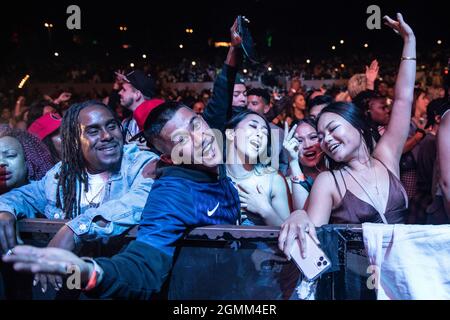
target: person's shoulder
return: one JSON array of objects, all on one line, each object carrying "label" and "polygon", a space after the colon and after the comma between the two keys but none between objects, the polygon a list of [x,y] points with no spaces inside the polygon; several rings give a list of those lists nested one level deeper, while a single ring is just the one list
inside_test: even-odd
[{"label": "person's shoulder", "polygon": [[48,179],[49,178],[57,180],[57,177],[60,172],[62,164],[61,160],[60,162],[56,163],[48,172],[47,170],[46,176],[45,174],[44,179]]},{"label": "person's shoulder", "polygon": [[332,189],[330,187],[335,185],[335,178],[338,173],[337,169],[332,171],[324,171],[319,174],[314,181],[314,185],[320,186],[322,188],[326,188],[330,190]]},{"label": "person's shoulder", "polygon": [[191,193],[191,188],[189,180],[177,177],[170,177],[164,176],[155,180],[151,192],[154,194],[158,193],[161,194],[165,193],[172,194],[175,196],[181,195],[185,197]]},{"label": "person's shoulder", "polygon": [[138,149],[140,148],[135,144],[125,144],[123,147],[123,159],[132,164],[148,162],[149,161],[158,160],[159,156],[153,152],[151,151]]},{"label": "person's shoulder", "polygon": [[155,212],[155,211],[170,212],[182,208],[193,207],[191,189],[187,183],[187,182],[182,179],[170,177],[162,177],[162,178],[155,180],[149,193],[148,200],[146,207],[146,211]]}]

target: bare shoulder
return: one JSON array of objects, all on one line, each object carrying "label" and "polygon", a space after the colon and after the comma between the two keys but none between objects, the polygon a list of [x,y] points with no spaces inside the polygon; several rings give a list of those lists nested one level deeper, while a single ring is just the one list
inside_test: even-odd
[{"label": "bare shoulder", "polygon": [[325,171],[319,174],[314,182],[313,186],[313,190],[315,190],[321,194],[321,196],[328,195],[333,199],[333,207],[341,201],[341,197],[346,189],[345,184],[338,170],[334,170],[332,171]]},{"label": "bare shoulder", "polygon": [[324,171],[319,174],[316,178],[313,185],[313,188],[319,189],[322,191],[320,192],[327,191],[332,192],[333,188],[335,185],[334,179],[332,174],[331,171]]}]

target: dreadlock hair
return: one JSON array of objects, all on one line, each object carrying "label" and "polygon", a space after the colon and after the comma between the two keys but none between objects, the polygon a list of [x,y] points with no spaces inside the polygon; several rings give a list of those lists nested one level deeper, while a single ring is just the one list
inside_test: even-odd
[{"label": "dreadlock hair", "polygon": [[21,144],[24,154],[27,172],[27,177],[29,181],[34,181],[39,180],[45,176],[45,175],[55,164],[47,147],[36,137],[28,133],[28,132],[16,129],[5,128],[0,131],[0,138],[9,136],[16,139]]},{"label": "dreadlock hair", "polygon": [[77,197],[77,188],[80,192],[82,187],[84,187],[84,191],[88,193],[88,181],[87,168],[81,148],[81,129],[78,118],[81,111],[85,108],[93,106],[100,106],[109,110],[117,120],[117,114],[106,105],[96,100],[90,100],[82,103],[73,104],[66,112],[63,117],[61,127],[62,155],[60,172],[55,177],[58,181],[57,188],[56,207],[62,209],[66,218],[72,219],[80,214],[80,197]]}]

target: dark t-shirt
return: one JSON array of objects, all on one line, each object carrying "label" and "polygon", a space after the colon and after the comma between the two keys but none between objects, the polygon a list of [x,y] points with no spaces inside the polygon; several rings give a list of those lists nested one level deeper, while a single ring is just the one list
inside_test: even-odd
[{"label": "dark t-shirt", "polygon": [[416,161],[417,163],[417,188],[419,192],[424,193],[431,194],[432,186],[433,174],[434,164],[435,166],[437,148],[436,147],[436,136],[432,134],[428,133],[421,142],[418,149]]}]

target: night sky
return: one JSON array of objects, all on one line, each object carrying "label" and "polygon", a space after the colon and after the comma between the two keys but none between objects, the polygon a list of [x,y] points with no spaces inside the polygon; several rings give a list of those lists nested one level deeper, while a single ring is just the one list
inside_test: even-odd
[{"label": "night sky", "polygon": [[[67,2],[43,1],[28,4],[18,1],[9,4],[3,8],[2,13],[0,37],[3,44],[3,58],[10,59],[23,57],[24,52],[38,56],[52,50],[69,51],[88,56],[97,52],[120,50],[123,43],[130,44],[133,50],[155,54],[164,55],[177,50],[180,43],[184,44],[184,53],[206,55],[210,52],[208,41],[229,40],[229,28],[237,14],[246,15],[251,21],[251,30],[259,52],[283,53],[307,55],[319,54],[327,50],[341,39],[345,39],[346,50],[350,52],[360,49],[364,43],[368,42],[373,50],[398,52],[401,44],[391,31],[386,29],[371,31],[366,28],[367,13],[366,8],[373,3],[379,5],[383,14],[394,16],[398,10],[403,13],[407,22],[413,26],[418,40],[418,50],[426,50],[435,46],[438,39],[443,41],[442,48],[448,48],[450,40],[450,18],[443,1],[427,1],[420,4],[410,1],[274,1],[265,0],[235,1],[153,1],[140,2],[128,0],[111,3],[104,1],[73,1]],[[66,9],[69,4],[78,4],[81,9],[82,30],[78,31],[70,31],[65,27],[67,16]],[[55,25],[51,32],[51,40],[44,24],[47,20]],[[119,25],[126,25],[128,30],[124,33],[119,31]],[[185,28],[192,28],[194,32],[191,36],[185,33]],[[272,39],[271,48],[268,47],[268,38]],[[76,46],[74,39],[79,42]]]}]

